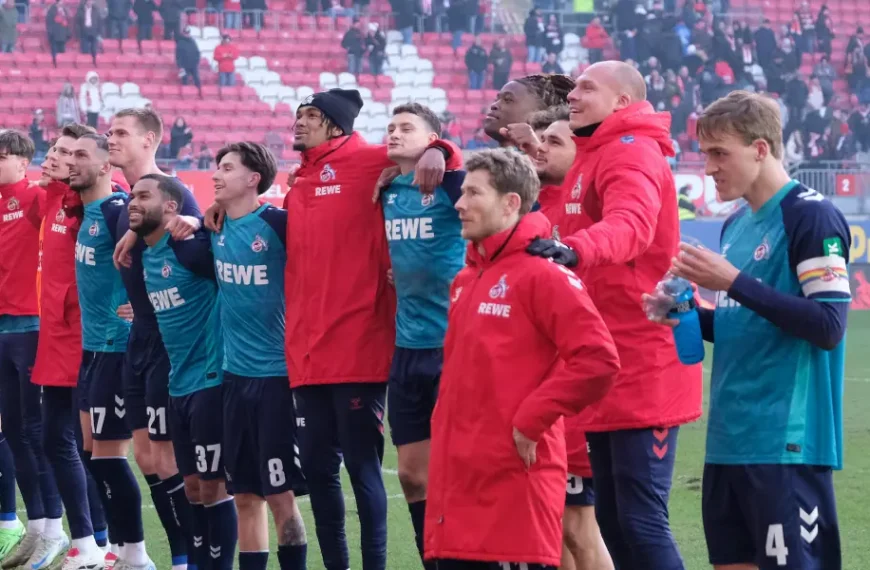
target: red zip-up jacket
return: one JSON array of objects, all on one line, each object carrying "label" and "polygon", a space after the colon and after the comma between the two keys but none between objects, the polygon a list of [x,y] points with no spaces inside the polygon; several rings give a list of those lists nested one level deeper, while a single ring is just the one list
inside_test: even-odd
[{"label": "red zip-up jacket", "polygon": [[648,321],[641,304],[641,294],[652,291],[669,269],[672,257],[677,254],[680,237],[676,189],[673,176],[665,157],[673,155],[669,114],[655,112],[648,102],[640,102],[611,115],[601,123],[590,137],[575,137],[577,155],[563,186],[566,206],[560,219],[561,240],[576,250],[579,258],[578,272],[613,336],[623,365],[613,388],[603,400],[586,410],[578,420],[569,420],[569,431],[602,431],[654,427],[670,427],[696,420],[701,414],[701,365],[683,366],[678,359],[671,330]]},{"label": "red zip-up jacket", "polygon": [[45,193],[44,189],[24,179],[14,184],[0,186],[0,315],[23,316],[39,316],[39,310],[37,292],[37,275],[39,259],[39,234],[41,222],[41,210],[44,205]]},{"label": "red zip-up jacket", "polygon": [[[288,211],[287,238],[287,260],[285,272],[286,320],[285,346],[291,386],[363,382],[386,382],[395,342],[395,292],[385,278],[390,264],[381,204],[372,203],[372,194],[381,171],[395,164],[387,158],[385,145],[370,145],[357,133],[328,141],[302,153],[302,162],[292,187],[285,199],[284,206]],[[461,151],[449,141],[438,141],[434,144],[450,151],[447,170],[461,168]]]},{"label": "red zip-up jacket", "polygon": [[37,356],[32,375],[32,383],[45,386],[75,387],[77,383],[82,354],[81,321],[75,275],[75,245],[83,214],[80,197],[65,184],[53,180],[46,188],[47,192],[42,241],[40,301],[41,315]]},{"label": "red zip-up jacket", "polygon": [[[541,213],[525,215],[516,227],[482,241],[482,252],[472,245],[468,251],[468,266],[458,274],[452,286],[439,396],[433,415],[425,529],[425,558],[520,562],[559,565],[562,545],[562,526],[567,474],[562,416],[572,416],[607,393],[619,368],[619,360],[609,332],[580,280],[570,270],[524,252],[534,237],[550,235],[550,224]],[[512,436],[514,427],[537,444],[535,462],[528,471],[518,453]]]}]

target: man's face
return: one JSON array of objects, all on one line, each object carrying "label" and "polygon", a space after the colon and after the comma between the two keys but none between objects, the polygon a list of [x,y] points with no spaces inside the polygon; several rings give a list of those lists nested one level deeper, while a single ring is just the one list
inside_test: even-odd
[{"label": "man's face", "polygon": [[601,122],[615,111],[625,106],[627,101],[621,101],[622,96],[614,89],[611,79],[605,75],[604,69],[593,67],[589,68],[576,79],[574,89],[569,93],[568,98],[570,113],[569,123],[572,130],[581,128]]},{"label": "man's face", "polygon": [[302,151],[316,147],[328,141],[329,136],[327,125],[320,110],[312,106],[306,106],[298,109],[296,113],[296,122],[294,128],[294,132],[295,138],[293,146],[294,150]]},{"label": "man's face", "polygon": [[714,179],[719,196],[722,201],[733,201],[745,196],[759,175],[762,162],[756,159],[759,155],[759,142],[747,146],[737,135],[727,133],[715,140],[704,138],[699,139],[701,153],[705,155],[705,173]]},{"label": "man's face", "polygon": [[67,136],[60,136],[57,141],[47,156],[47,172],[52,179],[60,181],[66,181],[70,178],[69,171],[69,162],[72,156],[72,150],[76,140]]},{"label": "man's face", "polygon": [[394,161],[401,159],[418,159],[423,153],[428,145],[436,140],[438,136],[422,117],[409,113],[401,113],[392,117],[387,129],[388,135],[387,156]]},{"label": "man's face", "polygon": [[155,134],[146,132],[134,117],[127,117],[113,118],[108,134],[109,156],[113,166],[124,167],[131,164],[135,164],[147,159],[151,151],[155,146]]},{"label": "man's face", "polygon": [[215,201],[220,204],[226,204],[246,195],[252,185],[255,189],[258,181],[256,174],[243,165],[238,153],[230,152],[223,156],[212,178],[215,186]]},{"label": "man's face", "polygon": [[108,153],[100,149],[93,139],[79,139],[73,144],[71,156],[65,161],[69,169],[69,185],[72,190],[80,192],[90,189],[96,184],[100,177],[106,175],[111,169],[108,160]]},{"label": "man's face", "polygon": [[177,206],[176,202],[166,200],[163,194],[159,189],[157,180],[145,179],[137,182],[131,192],[131,200],[129,204],[129,216],[130,228],[140,236],[147,236],[163,224],[164,214],[167,210],[173,211]]},{"label": "man's face", "polygon": [[525,122],[527,117],[532,113],[539,110],[537,98],[523,85],[515,81],[511,81],[504,86],[498,94],[483,122],[484,130],[488,136],[498,141],[502,140],[499,130],[506,127],[510,124]]},{"label": "man's face", "polygon": [[20,156],[8,154],[5,149],[0,149],[0,185],[14,184],[19,182],[25,177],[25,173],[29,162],[26,158]]},{"label": "man's face", "polygon": [[481,169],[468,172],[462,185],[462,194],[455,206],[462,224],[461,236],[465,239],[474,242],[478,242],[501,231],[503,221],[511,212],[510,202],[512,195],[515,202],[519,200],[518,194],[501,194],[492,186],[489,172]]},{"label": "man's face", "polygon": [[541,144],[535,163],[537,172],[542,184],[550,184],[554,185],[561,184],[574,161],[576,154],[576,146],[571,137],[572,133],[568,121],[557,121],[549,126],[541,135]]}]

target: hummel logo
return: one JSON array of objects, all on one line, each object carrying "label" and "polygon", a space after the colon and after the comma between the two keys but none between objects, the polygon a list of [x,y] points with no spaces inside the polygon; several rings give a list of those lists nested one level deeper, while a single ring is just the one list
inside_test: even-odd
[{"label": "hummel logo", "polygon": [[221,555],[221,547],[219,546],[210,546],[210,554],[211,558],[216,559],[220,557]]},{"label": "hummel logo", "polygon": [[115,394],[114,398],[116,406],[115,405],[114,412],[118,418],[124,418],[126,414],[126,410],[124,408],[124,398],[123,398]]},{"label": "hummel logo", "polygon": [[[799,515],[803,524],[801,527],[801,538],[810,545],[818,535],[819,528],[817,522],[819,514],[817,505],[810,513],[805,512],[802,508],[799,508]],[[802,526],[806,524],[806,528]]]},{"label": "hummel logo", "polygon": [[201,547],[203,542],[203,537],[201,536],[194,536],[193,538],[193,542],[195,547]]}]

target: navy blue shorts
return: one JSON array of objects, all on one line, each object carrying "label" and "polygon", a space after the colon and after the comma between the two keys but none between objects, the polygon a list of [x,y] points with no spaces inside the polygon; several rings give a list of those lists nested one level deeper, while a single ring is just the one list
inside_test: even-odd
[{"label": "navy blue shorts", "polygon": [[220,411],[223,407],[222,385],[218,385],[179,397],[170,397],[169,406],[169,431],[172,435],[172,440],[177,464],[182,476],[199,475],[201,479],[208,480],[224,479],[225,475],[222,448],[223,426],[223,416]]},{"label": "navy blue shorts", "polygon": [[307,494],[307,487],[301,468],[296,433],[296,417],[292,392],[287,377],[248,378],[225,372],[223,387],[223,408],[224,458],[228,488],[233,494],[249,493],[263,497],[292,491],[297,495]]},{"label": "navy blue shorts", "polygon": [[91,418],[91,432],[94,440],[122,440],[131,438],[132,434],[125,420],[126,412],[123,388],[128,369],[124,353],[95,352],[84,374],[85,380],[83,390],[86,386],[88,408]]},{"label": "navy blue shorts", "polygon": [[392,361],[388,383],[387,400],[387,411],[392,441],[397,446],[428,440],[431,436],[430,426],[431,416],[436,403],[443,361],[443,349],[411,349],[396,347]]},{"label": "navy blue shorts", "polygon": [[831,468],[802,465],[718,465],[708,464],[704,466],[702,504],[703,520],[710,562],[715,565],[754,564],[761,570],[836,570],[841,568],[841,548]]},{"label": "navy blue shorts", "polygon": [[171,437],[169,431],[169,424],[166,420],[169,401],[168,380],[171,366],[158,329],[151,329],[133,326],[131,330],[127,347],[127,353],[130,370],[124,389],[125,404],[127,411],[127,422],[130,430],[148,429],[149,439],[155,441],[169,441]]},{"label": "navy blue shorts", "polygon": [[595,502],[595,497],[593,479],[573,475],[569,473],[567,480],[565,506],[594,506]]},{"label": "navy blue shorts", "polygon": [[77,384],[75,388],[74,402],[80,412],[90,413],[90,408],[88,403],[89,389],[89,377],[87,373],[90,366],[94,358],[95,352],[91,351],[83,351],[82,356]]}]

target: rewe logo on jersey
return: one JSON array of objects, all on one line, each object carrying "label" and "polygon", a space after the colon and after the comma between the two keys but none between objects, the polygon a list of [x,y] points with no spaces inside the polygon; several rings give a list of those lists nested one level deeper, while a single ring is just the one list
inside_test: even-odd
[{"label": "rewe logo on jersey", "polygon": [[435,237],[433,226],[433,220],[430,216],[420,218],[401,218],[389,220],[385,220],[385,226],[387,238],[391,241],[415,239],[431,239]]},{"label": "rewe logo on jersey", "polygon": [[94,221],[92,225],[90,226],[88,231],[90,236],[95,237],[99,234],[99,225],[97,221]]},{"label": "rewe logo on jersey", "polygon": [[149,299],[150,299],[155,311],[158,312],[183,305],[185,301],[181,296],[177,287],[172,287],[167,289],[149,293]]},{"label": "rewe logo on jersey", "polygon": [[89,266],[95,266],[95,251],[93,247],[89,247],[82,244],[76,241],[76,257],[77,261]]},{"label": "rewe logo on jersey", "polygon": [[230,263],[226,263],[219,260],[215,260],[218,279],[226,283],[240,285],[251,285],[260,286],[269,284],[266,265],[242,265]]}]

